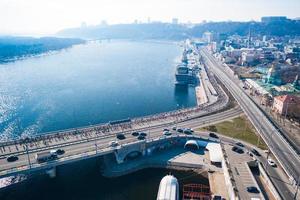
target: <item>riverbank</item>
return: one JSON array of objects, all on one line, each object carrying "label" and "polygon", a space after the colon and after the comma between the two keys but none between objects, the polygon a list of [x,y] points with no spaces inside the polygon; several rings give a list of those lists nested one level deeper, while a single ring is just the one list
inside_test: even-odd
[{"label": "riverbank", "polygon": [[52,52],[72,47],[74,45],[81,44],[85,42],[84,40],[75,38],[67,38],[45,37],[37,38],[31,37],[27,37],[5,36],[0,36],[0,64],[3,63],[13,62],[15,61],[37,56],[48,54]]}]

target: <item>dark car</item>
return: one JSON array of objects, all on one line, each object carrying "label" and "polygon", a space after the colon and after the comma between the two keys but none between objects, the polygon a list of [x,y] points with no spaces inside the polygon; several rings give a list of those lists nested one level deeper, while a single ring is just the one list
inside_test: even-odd
[{"label": "dark car", "polygon": [[119,135],[118,133],[116,137],[118,138],[116,139],[123,140],[126,138],[124,134],[123,133],[119,133]]},{"label": "dark car", "polygon": [[168,131],[170,130],[166,128],[164,129],[162,130],[164,131]]},{"label": "dark car", "polygon": [[252,149],[251,151],[254,155],[258,156],[262,156],[261,155],[256,149]]},{"label": "dark car", "polygon": [[256,187],[252,186],[248,187],[247,186],[247,191],[251,193],[260,193],[260,192]]},{"label": "dark car", "polygon": [[232,151],[236,152],[240,154],[244,153],[244,150],[239,147],[235,146],[233,146],[232,149]]},{"label": "dark car", "polygon": [[222,196],[218,195],[215,195],[213,198],[213,200],[222,200]]},{"label": "dark car", "polygon": [[189,129],[185,129],[183,132],[188,135],[192,134],[192,133]]},{"label": "dark car", "polygon": [[163,135],[168,136],[169,136],[173,134],[169,131],[163,131]]},{"label": "dark car", "polygon": [[133,134],[130,135],[135,136],[139,136],[139,132],[135,132],[137,131],[131,133]]},{"label": "dark car", "polygon": [[218,139],[219,137],[214,133],[209,133],[209,137],[216,138]]},{"label": "dark car", "polygon": [[18,157],[16,156],[9,156],[7,159],[8,162],[14,162],[18,160]]},{"label": "dark car", "polygon": [[183,129],[179,128],[178,127],[177,132],[182,133],[183,133]]},{"label": "dark car", "polygon": [[173,127],[172,130],[176,131],[177,128],[175,127]]},{"label": "dark car", "polygon": [[145,136],[140,135],[136,138],[139,140],[144,140],[145,138]]},{"label": "dark car", "polygon": [[146,135],[147,137],[147,133],[143,132],[141,132],[140,135],[141,136],[145,137]]},{"label": "dark car", "polygon": [[244,147],[244,144],[240,142],[235,143],[237,146]]},{"label": "dark car", "polygon": [[65,150],[61,149],[57,149],[56,151],[57,155],[61,155],[65,153]]}]

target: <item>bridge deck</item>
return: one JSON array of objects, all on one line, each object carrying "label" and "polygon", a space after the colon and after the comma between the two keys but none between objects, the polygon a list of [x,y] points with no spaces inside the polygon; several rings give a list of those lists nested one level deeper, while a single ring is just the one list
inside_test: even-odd
[{"label": "bridge deck", "polygon": [[[30,162],[33,167],[45,167],[53,165],[57,165],[61,164],[60,161],[65,161],[69,160],[84,159],[81,157],[88,157],[94,155],[96,152],[96,145],[98,153],[107,153],[111,152],[111,148],[109,146],[109,142],[116,140],[115,134],[118,131],[116,131],[111,134],[105,135],[97,135],[93,138],[93,134],[88,134],[88,136],[82,140],[71,140],[74,142],[70,142],[67,140],[62,140],[59,144],[54,142],[52,145],[50,142],[49,146],[41,146],[37,148],[34,146],[29,149],[28,153]],[[16,149],[12,155],[18,155],[19,160],[12,162],[7,162],[6,160],[7,154],[0,154],[0,176],[7,176],[11,174],[23,172],[29,169],[29,165],[28,158],[26,151],[16,151]],[[241,114],[241,109],[233,109],[224,112],[213,115],[186,121],[178,124],[181,127],[186,127],[193,128],[198,127],[210,121],[216,121],[234,117]],[[43,152],[48,151],[51,149],[56,149],[58,148],[62,148],[65,150],[65,154],[58,160],[52,163],[44,164],[41,165],[36,163],[35,158],[36,152]],[[170,128],[174,125],[172,123],[168,126],[159,126],[151,127],[151,129],[145,132],[148,134],[147,139],[151,140],[152,139],[162,136],[162,129],[167,127]],[[119,145],[124,145],[129,143],[138,141],[135,137],[131,135],[131,131],[125,133],[127,139],[123,140],[119,140]],[[10,147],[11,151],[13,148],[11,145]]]}]

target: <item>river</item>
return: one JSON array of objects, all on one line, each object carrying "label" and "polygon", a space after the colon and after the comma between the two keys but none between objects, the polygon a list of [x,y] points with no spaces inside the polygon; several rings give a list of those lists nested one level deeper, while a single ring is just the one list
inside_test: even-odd
[{"label": "river", "polygon": [[52,179],[45,175],[34,176],[25,181],[0,191],[0,199],[3,200],[54,200],[155,200],[156,198],[160,182],[163,177],[168,174],[172,174],[178,179],[180,191],[180,200],[182,196],[182,189],[183,185],[192,183],[209,185],[207,178],[192,171],[182,171],[167,169],[150,168],[141,170],[121,177],[113,178],[106,178],[101,175],[99,165],[95,164],[95,160],[91,160],[86,162],[82,162],[62,167],[58,167],[57,173],[57,177]]},{"label": "river", "polygon": [[165,42],[129,41],[111,40],[113,41],[90,42],[46,55],[34,57],[0,65],[0,142],[21,136],[29,136],[45,132],[103,123],[113,120],[136,117],[174,110],[180,108],[195,106],[196,102],[194,88],[190,87],[183,90],[174,87],[174,74],[176,65],[180,60],[183,49],[178,44]]}]

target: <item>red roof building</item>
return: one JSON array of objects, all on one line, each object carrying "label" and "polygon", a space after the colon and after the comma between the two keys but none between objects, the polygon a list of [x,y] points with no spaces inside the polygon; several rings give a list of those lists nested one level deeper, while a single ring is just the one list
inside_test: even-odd
[{"label": "red roof building", "polygon": [[291,116],[296,114],[299,113],[300,107],[300,98],[299,96],[291,95],[281,95],[283,96],[278,96],[274,97],[274,100],[272,108],[274,111],[282,115]]}]

